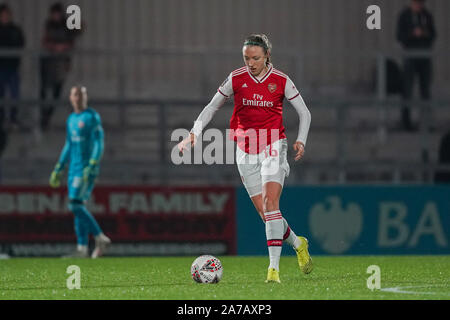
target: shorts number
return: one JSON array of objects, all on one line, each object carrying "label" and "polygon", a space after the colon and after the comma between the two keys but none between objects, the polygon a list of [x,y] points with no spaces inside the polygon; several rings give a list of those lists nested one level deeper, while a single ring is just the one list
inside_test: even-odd
[{"label": "shorts number", "polygon": [[75,177],[73,178],[72,187],[75,188],[79,188],[81,186],[82,182],[82,178],[80,177]]},{"label": "shorts number", "polygon": [[268,154],[266,149],[264,150],[265,154],[266,159],[269,156],[273,157],[277,157],[278,155],[278,151],[276,149],[272,149],[272,145],[271,144],[269,148],[269,152]]}]

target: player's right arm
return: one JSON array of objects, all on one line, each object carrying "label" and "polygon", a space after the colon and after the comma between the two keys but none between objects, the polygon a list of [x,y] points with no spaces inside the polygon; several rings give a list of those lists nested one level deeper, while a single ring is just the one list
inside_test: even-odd
[{"label": "player's right arm", "polygon": [[222,84],[219,88],[216,93],[211,100],[205,107],[199,115],[197,119],[194,123],[194,125],[190,132],[189,136],[182,141],[178,144],[178,150],[182,152],[195,145],[197,137],[198,137],[211,120],[215,114],[223,105],[229,97],[233,94],[232,79],[232,74],[230,74]]},{"label": "player's right arm", "polygon": [[49,181],[50,186],[54,188],[59,187],[60,185],[62,173],[65,167],[65,166],[69,160],[70,153],[71,143],[70,137],[68,129],[68,121],[67,123],[66,140],[57,163],[56,164],[53,171],[52,172]]}]

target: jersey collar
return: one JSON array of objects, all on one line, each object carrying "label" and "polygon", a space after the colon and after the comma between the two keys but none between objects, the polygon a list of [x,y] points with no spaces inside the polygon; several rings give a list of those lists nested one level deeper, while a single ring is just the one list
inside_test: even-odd
[{"label": "jersey collar", "polygon": [[273,68],[272,64],[269,64],[269,68],[265,75],[259,80],[254,76],[253,76],[249,70],[249,69],[247,66],[247,71],[251,78],[257,83],[263,83],[269,76],[272,72]]}]

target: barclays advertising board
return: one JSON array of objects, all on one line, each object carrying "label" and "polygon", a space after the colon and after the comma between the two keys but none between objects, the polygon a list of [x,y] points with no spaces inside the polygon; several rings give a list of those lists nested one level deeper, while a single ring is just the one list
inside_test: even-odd
[{"label": "barclays advertising board", "polygon": [[[302,235],[310,240],[310,254],[332,254],[336,255],[363,254],[450,254],[450,186],[430,186],[347,186],[285,187],[282,194],[280,205],[281,212],[297,235]],[[237,215],[238,255],[266,255],[267,251],[264,224],[255,210],[244,188],[238,188],[237,193]],[[291,248],[284,246],[282,255],[295,253]]]}]

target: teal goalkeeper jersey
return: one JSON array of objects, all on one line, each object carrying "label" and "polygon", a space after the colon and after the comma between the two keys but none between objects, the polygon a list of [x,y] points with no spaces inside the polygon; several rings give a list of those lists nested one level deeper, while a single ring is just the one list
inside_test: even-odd
[{"label": "teal goalkeeper jersey", "polygon": [[88,165],[90,160],[95,160],[98,164],[103,154],[104,144],[104,135],[100,116],[93,108],[87,108],[78,114],[74,112],[70,114],[66,122],[67,131],[66,134],[66,141],[58,162],[63,167],[70,161],[68,176],[69,178],[75,176],[81,176],[84,168]]}]

